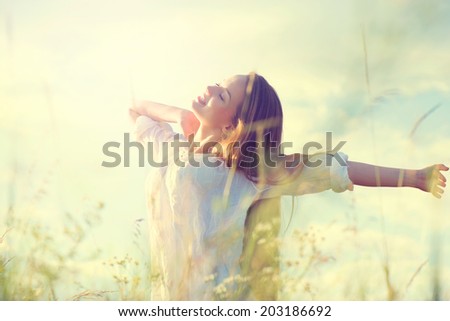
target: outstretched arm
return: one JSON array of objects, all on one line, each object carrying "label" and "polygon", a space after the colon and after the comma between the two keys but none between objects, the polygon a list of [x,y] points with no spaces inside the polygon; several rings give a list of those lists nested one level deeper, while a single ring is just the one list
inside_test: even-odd
[{"label": "outstretched arm", "polygon": [[[345,165],[338,162],[327,163],[328,158],[335,160],[334,156],[322,154],[314,155],[308,157],[308,166],[306,166],[305,155],[297,154],[282,156],[281,161],[289,163],[295,155],[300,157],[300,165],[295,167],[286,168],[284,163],[280,163],[273,169],[267,171],[270,178],[279,183],[273,185],[262,193],[260,198],[267,198],[276,197],[284,195],[298,195],[321,192],[330,188],[337,192],[341,192],[347,189],[351,189],[351,184],[355,185],[377,187],[411,187],[416,188],[430,193],[440,199],[446,185],[446,179],[440,171],[449,171],[448,167],[442,164],[438,164],[417,170],[383,167],[359,162],[349,161],[345,158]],[[319,166],[310,166],[320,160]],[[341,157],[345,157],[344,153]]]},{"label": "outstretched arm", "polygon": [[438,164],[417,170],[402,169],[376,166],[359,162],[347,161],[349,178],[355,185],[368,186],[397,187],[410,187],[417,188],[424,191],[432,193],[433,196],[440,198],[444,191],[443,189],[446,185],[446,179],[440,171],[449,171],[448,167],[442,164]]}]

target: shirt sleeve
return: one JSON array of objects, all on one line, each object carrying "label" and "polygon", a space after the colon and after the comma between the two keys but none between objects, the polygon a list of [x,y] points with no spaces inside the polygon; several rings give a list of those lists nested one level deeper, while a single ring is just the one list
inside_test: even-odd
[{"label": "shirt sleeve", "polygon": [[260,198],[269,198],[284,195],[301,195],[321,192],[330,189],[338,193],[348,190],[353,190],[353,184],[349,178],[347,165],[348,157],[345,153],[339,152],[335,154],[318,154],[308,157],[308,161],[306,162],[299,175],[287,183],[267,186],[261,190]]},{"label": "shirt sleeve", "polygon": [[152,156],[155,162],[161,162],[164,158],[164,151],[169,151],[169,147],[164,147],[164,144],[169,144],[167,143],[174,140],[175,133],[172,128],[168,123],[156,121],[149,117],[144,115],[140,115],[136,120],[134,128],[134,135],[136,140],[141,143],[146,147],[152,150]]}]

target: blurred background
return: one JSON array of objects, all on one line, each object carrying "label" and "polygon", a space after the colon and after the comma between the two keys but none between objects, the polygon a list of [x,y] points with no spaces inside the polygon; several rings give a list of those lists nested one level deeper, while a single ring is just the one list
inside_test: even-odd
[{"label": "blurred background", "polygon": [[[302,145],[313,140],[325,144],[325,131],[333,132],[333,147],[340,141],[347,141],[342,150],[353,160],[393,167],[420,168],[437,163],[450,164],[450,2],[444,0],[328,1],[156,1],[146,0],[110,1],[0,0],[0,300],[148,299],[148,248],[145,200],[145,178],[149,168],[140,168],[136,161],[129,167],[105,168],[101,162],[112,160],[103,154],[103,144],[113,141],[123,144],[124,133],[131,131],[128,110],[134,99],[148,99],[186,108],[207,86],[235,74],[255,71],[263,75],[276,89],[284,106],[285,118],[284,140],[293,142],[292,152],[301,152]],[[287,282],[281,298],[307,300],[450,300],[450,194],[439,200],[418,190],[356,187],[354,191],[337,194],[328,192],[296,198],[291,223],[291,198],[283,199],[283,264]]]}]

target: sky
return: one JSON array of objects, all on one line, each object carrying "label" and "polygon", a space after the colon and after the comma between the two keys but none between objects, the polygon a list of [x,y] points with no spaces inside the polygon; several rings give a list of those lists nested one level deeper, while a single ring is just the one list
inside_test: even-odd
[{"label": "sky", "polygon": [[[0,0],[0,145],[4,151],[0,154],[0,233],[8,228],[6,210],[13,203],[20,219],[46,225],[56,238],[69,213],[80,215],[102,203],[101,219],[92,227],[87,248],[100,248],[100,259],[80,262],[91,267],[108,258],[136,251],[133,239],[137,220],[146,219],[144,185],[147,168],[103,168],[102,145],[110,141],[123,142],[123,134],[131,130],[127,112],[134,99],[147,99],[186,108],[205,87],[232,75],[254,71],[263,75],[276,88],[284,107],[285,118],[284,139],[292,142],[297,152],[308,141],[325,142],[325,132],[332,131],[334,142],[347,141],[342,150],[353,160],[393,167],[420,168],[437,163],[450,164],[450,40],[450,3],[446,1],[251,1],[79,1],[41,0],[38,4],[22,0]],[[296,198],[295,214],[289,230],[316,228],[325,239],[323,249],[335,258],[310,273],[309,280],[315,290],[315,298],[356,298],[359,284],[365,284],[368,298],[385,298],[385,288],[377,286],[383,278],[381,265],[388,252],[393,282],[401,288],[405,299],[425,299],[430,297],[429,281],[435,256],[430,248],[436,235],[442,239],[442,253],[450,252],[450,198],[446,195],[440,200],[414,189],[366,188],[356,187],[354,191],[341,194],[329,192]],[[443,277],[450,282],[450,259],[444,257]],[[411,132],[419,118],[438,104],[436,109],[423,120],[411,137]],[[423,262],[427,262],[407,291],[408,280]],[[284,215],[290,216],[290,199],[283,199]],[[11,241],[7,253],[27,245]],[[449,286],[442,289],[444,298],[450,299]],[[373,278],[368,280],[364,272],[373,270]],[[360,282],[349,282],[355,274]]]}]

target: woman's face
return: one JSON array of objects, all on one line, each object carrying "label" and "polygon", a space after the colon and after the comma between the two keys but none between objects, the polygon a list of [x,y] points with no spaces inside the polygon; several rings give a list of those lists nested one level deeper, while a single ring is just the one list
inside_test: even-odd
[{"label": "woman's face", "polygon": [[202,125],[214,128],[225,128],[230,125],[234,116],[236,115],[238,106],[242,104],[244,100],[248,76],[242,75],[237,75],[223,81],[222,83],[208,86],[204,94],[196,98],[192,103],[192,110]]}]

